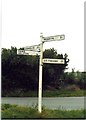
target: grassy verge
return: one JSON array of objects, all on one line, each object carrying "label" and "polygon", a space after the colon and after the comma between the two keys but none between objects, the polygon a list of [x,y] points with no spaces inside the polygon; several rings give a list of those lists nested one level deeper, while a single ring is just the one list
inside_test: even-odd
[{"label": "grassy verge", "polygon": [[43,91],[43,96],[46,97],[78,97],[85,96],[85,94],[84,90],[59,90],[51,91],[45,90],[47,91]]},{"label": "grassy verge", "polygon": [[[43,97],[78,97],[85,96],[86,94],[85,95],[86,91],[86,90],[52,90],[54,91],[48,90],[43,90]],[[2,94],[3,97],[37,97],[38,95],[38,91],[29,91],[18,90],[14,91],[5,91],[3,96]]]},{"label": "grassy verge", "polygon": [[1,118],[85,118],[86,116],[85,117],[86,111],[82,110],[73,110],[69,111],[63,110],[64,111],[60,110],[53,110],[45,109],[43,106],[43,110],[41,114],[39,112],[38,114],[37,106],[29,107],[23,107],[15,105],[5,104],[3,104],[1,108]]}]

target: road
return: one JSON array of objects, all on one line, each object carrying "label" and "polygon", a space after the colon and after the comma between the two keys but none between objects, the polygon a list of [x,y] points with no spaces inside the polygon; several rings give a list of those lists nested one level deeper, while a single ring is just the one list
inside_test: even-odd
[{"label": "road", "polygon": [[[76,109],[80,110],[78,109],[84,109],[84,99],[86,98],[82,97],[44,97],[42,100],[42,105],[49,109],[55,109],[70,110],[78,110]],[[3,104],[7,103],[11,104],[15,104],[23,106],[32,106],[37,105],[38,101],[38,98],[36,97],[2,97],[1,100],[2,105]]]}]

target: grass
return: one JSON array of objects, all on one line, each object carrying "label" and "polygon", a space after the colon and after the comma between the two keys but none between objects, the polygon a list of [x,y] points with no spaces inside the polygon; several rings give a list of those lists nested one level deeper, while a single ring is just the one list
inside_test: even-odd
[{"label": "grass", "polygon": [[75,91],[71,90],[59,90],[51,91],[45,90],[47,91],[43,91],[43,96],[46,97],[75,97],[79,96],[77,97],[85,96],[84,91],[82,90],[73,90]]},{"label": "grass", "polygon": [[85,118],[86,116],[85,117],[86,111],[86,110],[73,110],[69,111],[65,110],[61,111],[63,110],[53,110],[45,109],[43,106],[42,113],[38,113],[37,106],[29,107],[22,107],[17,105],[3,104],[1,108],[1,118]]},{"label": "grass", "polygon": [[[52,90],[54,91],[48,90],[43,90],[43,97],[78,97],[85,96],[86,94],[85,95],[86,91],[86,90],[66,90],[62,89],[64,90]],[[5,97],[37,97],[38,95],[38,91],[25,91],[25,92],[22,90],[18,90],[14,91],[10,91],[9,92],[7,91],[3,93],[5,94],[1,96]]]}]

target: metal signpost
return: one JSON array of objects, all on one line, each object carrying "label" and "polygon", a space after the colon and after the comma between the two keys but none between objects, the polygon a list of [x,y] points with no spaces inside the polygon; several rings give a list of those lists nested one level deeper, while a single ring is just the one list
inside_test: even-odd
[{"label": "metal signpost", "polygon": [[46,42],[55,41],[59,40],[57,41],[62,40],[64,40],[65,39],[65,35],[57,35],[53,36],[43,37],[43,41]]},{"label": "metal signpost", "polygon": [[47,63],[54,64],[64,64],[64,59],[51,59],[45,58],[47,59],[43,59],[43,63]]},{"label": "metal signpost", "polygon": [[41,114],[42,108],[42,73],[43,61],[42,63],[43,55],[43,36],[41,32],[40,39],[40,43],[41,41],[40,46],[40,56],[39,69],[39,85],[38,98],[38,110]]},{"label": "metal signpost", "polygon": [[40,44],[38,45],[36,45],[24,47],[24,50],[22,50],[18,49],[17,52],[18,55],[40,55]]},{"label": "metal signpost", "polygon": [[26,51],[30,50],[28,51],[33,51],[40,52],[40,44],[37,45],[29,46],[24,47],[24,50]]},{"label": "metal signpost", "polygon": [[43,60],[43,44],[44,42],[57,41],[64,40],[65,39],[65,35],[57,35],[53,36],[43,37],[43,35],[41,32],[40,39],[40,44],[31,46],[28,46],[24,47],[24,50],[17,50],[17,54],[20,55],[39,55],[40,56],[39,69],[39,84],[38,99],[38,110],[40,114],[42,111],[42,71],[43,63],[54,64],[64,64],[64,62],[65,64],[64,59],[56,59],[44,58]]},{"label": "metal signpost", "polygon": [[26,50],[17,50],[17,54],[20,55],[40,55],[40,52],[32,51],[28,50],[30,51]]}]

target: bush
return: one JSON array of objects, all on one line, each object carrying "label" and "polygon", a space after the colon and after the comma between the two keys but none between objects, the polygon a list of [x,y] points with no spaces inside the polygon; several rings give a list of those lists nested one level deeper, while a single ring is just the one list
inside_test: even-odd
[{"label": "bush", "polygon": [[72,84],[74,85],[69,85],[64,89],[68,90],[77,91],[75,90],[80,90],[79,86]]}]

